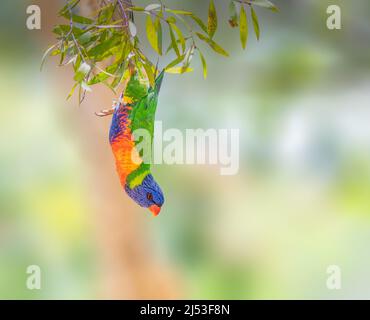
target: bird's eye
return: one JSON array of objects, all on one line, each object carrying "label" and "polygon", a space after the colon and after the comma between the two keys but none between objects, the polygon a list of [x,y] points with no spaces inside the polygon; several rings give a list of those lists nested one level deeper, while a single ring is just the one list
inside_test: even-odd
[{"label": "bird's eye", "polygon": [[153,200],[153,196],[152,193],[147,193],[147,198],[150,202],[151,201]]}]

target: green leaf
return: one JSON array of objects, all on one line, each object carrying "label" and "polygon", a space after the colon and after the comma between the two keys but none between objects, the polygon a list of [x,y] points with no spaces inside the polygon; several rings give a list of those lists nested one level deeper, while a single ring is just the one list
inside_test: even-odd
[{"label": "green leaf", "polygon": [[114,13],[115,8],[115,4],[114,6],[112,2],[111,4],[107,5],[107,6],[100,9],[98,15],[97,24],[101,25],[107,23],[112,20],[111,19]]},{"label": "green leaf", "polygon": [[189,72],[192,72],[193,70],[193,69],[189,67],[183,68],[185,67],[174,67],[172,68],[171,68],[164,70],[168,73],[177,74],[181,74]]},{"label": "green leaf", "polygon": [[79,106],[80,106],[83,99],[83,93],[82,95],[83,90],[81,85],[80,83],[78,96]]},{"label": "green leaf", "polygon": [[132,49],[132,45],[130,41],[123,41],[121,44],[119,51],[115,54],[116,60],[114,61],[120,62],[124,61],[130,53]]},{"label": "green leaf", "polygon": [[147,60],[144,60],[143,62],[143,66],[145,70],[150,86],[152,86],[153,87],[155,82],[155,78],[153,70],[151,63]]},{"label": "green leaf", "polygon": [[114,73],[116,72],[118,67],[119,67],[119,63],[114,63],[106,68],[105,71],[106,72],[101,72],[95,75],[88,83],[89,85],[93,85],[102,82],[110,77],[114,77]]},{"label": "green leaf", "polygon": [[65,43],[63,43],[60,48],[60,52],[59,50],[60,56],[59,65],[62,65],[66,54],[67,49],[68,51],[68,47],[66,48],[67,47],[63,44]]},{"label": "green leaf", "polygon": [[260,28],[257,14],[256,13],[252,6],[251,7],[251,12],[253,24],[255,33],[257,40],[259,40],[260,36]]},{"label": "green leaf", "polygon": [[87,31],[88,32],[85,32],[78,37],[77,38],[81,46],[82,44],[84,47],[88,47],[91,44],[95,43],[95,42],[99,37],[99,35],[95,35],[91,32]]},{"label": "green leaf", "polygon": [[68,1],[66,5],[59,11],[59,15],[62,16],[67,12],[68,12],[74,8],[80,1],[81,0],[71,0],[73,1]]},{"label": "green leaf", "polygon": [[157,43],[158,51],[159,55],[162,55],[162,46],[163,41],[162,36],[162,29],[161,22],[159,17],[157,17],[154,24],[155,28],[157,32],[157,37],[158,41]]},{"label": "green leaf", "polygon": [[122,39],[120,35],[115,34],[111,37],[106,39],[102,42],[97,45],[92,47],[88,52],[88,56],[96,61],[100,61],[112,55],[118,51],[120,47]]},{"label": "green leaf", "polygon": [[168,17],[166,20],[167,22],[172,24],[176,24],[176,18],[172,16]]},{"label": "green leaf", "polygon": [[75,62],[77,58],[77,55],[72,56],[74,57],[69,58],[69,60],[66,60],[68,61],[62,63],[61,65],[65,66],[67,65]]},{"label": "green leaf", "polygon": [[134,6],[130,7],[130,10],[133,11],[141,12],[145,11],[145,8],[137,6]]},{"label": "green leaf", "polygon": [[74,68],[75,73],[77,73],[80,66],[82,62],[81,56],[79,55],[77,55],[77,58],[73,65],[73,70]]},{"label": "green leaf", "polygon": [[201,19],[195,15],[193,14],[192,13],[191,17],[200,27],[204,32],[208,34],[208,29]]},{"label": "green leaf", "polygon": [[185,39],[181,31],[177,26],[176,24],[172,24],[172,27],[175,31],[179,39],[178,40],[180,43],[182,47],[182,51],[184,52],[186,47]]},{"label": "green leaf", "polygon": [[220,54],[225,56],[229,56],[228,52],[225,50],[219,45],[214,41],[212,39],[208,38],[202,34],[201,34],[197,32],[196,34],[201,40],[205,42],[216,52]]},{"label": "green leaf", "polygon": [[40,67],[40,71],[41,71],[45,62],[46,57],[49,55],[56,46],[56,44],[53,45],[46,50],[42,58]]},{"label": "green leaf", "polygon": [[248,27],[246,11],[245,12],[244,6],[241,6],[240,15],[240,38],[243,49],[247,48],[246,47],[248,36]]},{"label": "green leaf", "polygon": [[[166,50],[166,55],[172,48],[173,50],[173,46],[171,41],[167,49]],[[179,46],[181,44],[181,40],[179,38],[178,40],[177,38],[176,42]],[[183,47],[184,50],[182,51],[185,51],[186,47]],[[188,39],[184,39],[184,43],[185,45],[185,41]]]},{"label": "green leaf", "polygon": [[[54,33],[60,36],[65,36],[70,33],[71,27],[70,29],[70,25],[56,25],[53,30],[53,34]],[[85,31],[75,26],[73,26],[72,30],[75,36],[78,37]]]},{"label": "green leaf", "polygon": [[165,8],[165,11],[175,14],[182,15],[191,15],[189,16],[193,15],[193,13],[188,11],[180,10],[176,10],[168,8]]},{"label": "green leaf", "polygon": [[169,25],[169,29],[171,41],[172,46],[177,56],[180,57],[180,53],[179,49],[177,45],[177,41],[172,28],[171,24],[169,22],[168,27]]},{"label": "green leaf", "polygon": [[234,28],[238,26],[238,15],[234,1],[231,1],[229,5],[229,12],[230,16],[229,21],[230,26]]},{"label": "green leaf", "polygon": [[73,94],[75,90],[75,89],[79,83],[77,81],[73,86],[68,95],[66,99],[66,100],[70,99]]},{"label": "green leaf", "polygon": [[207,77],[207,64],[205,58],[200,50],[198,48],[199,55],[201,60],[203,71],[203,76],[205,80]]},{"label": "green leaf", "polygon": [[107,73],[105,73],[101,72],[96,75],[90,80],[89,80],[88,84],[91,85],[92,85],[102,82],[110,77],[109,76]]},{"label": "green leaf", "polygon": [[217,15],[215,6],[213,0],[210,0],[208,14],[208,23],[207,30],[210,37],[212,39],[217,29]]},{"label": "green leaf", "polygon": [[158,53],[159,53],[158,44],[158,35],[154,24],[150,15],[147,16],[146,27],[146,32],[148,40],[153,49]]},{"label": "green leaf", "polygon": [[125,64],[122,63],[118,68],[115,73],[115,77],[112,82],[111,85],[111,87],[115,90],[120,84],[121,83],[124,76],[125,70]]},{"label": "green leaf", "polygon": [[170,69],[174,67],[183,61],[185,57],[185,55],[182,55],[178,57],[168,64],[165,68],[165,70]]},{"label": "green leaf", "polygon": [[[72,21],[76,23],[90,25],[94,23],[94,21],[92,19],[85,17],[74,14],[72,14]],[[69,11],[67,11],[60,15],[64,17],[69,20],[71,19],[71,15]]]},{"label": "green leaf", "polygon": [[278,12],[278,9],[271,1],[267,0],[253,0],[253,3],[251,4],[267,8],[275,12]]}]

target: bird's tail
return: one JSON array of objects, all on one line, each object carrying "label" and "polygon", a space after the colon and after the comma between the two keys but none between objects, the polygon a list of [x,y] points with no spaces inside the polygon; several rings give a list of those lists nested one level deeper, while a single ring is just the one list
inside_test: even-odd
[{"label": "bird's tail", "polygon": [[160,73],[155,80],[154,90],[158,93],[159,93],[162,83],[164,76],[164,72],[165,74],[164,68]]}]

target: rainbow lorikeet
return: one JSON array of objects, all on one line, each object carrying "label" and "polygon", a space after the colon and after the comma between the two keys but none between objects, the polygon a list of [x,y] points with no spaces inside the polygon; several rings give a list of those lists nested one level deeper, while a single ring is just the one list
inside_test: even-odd
[{"label": "rainbow lorikeet", "polygon": [[123,97],[115,105],[109,135],[109,139],[116,163],[116,167],[121,184],[125,191],[137,204],[150,210],[154,216],[158,215],[164,202],[163,192],[153,177],[150,170],[150,161],[144,161],[140,152],[137,148],[138,141],[134,140],[134,131],[140,129],[148,130],[150,139],[149,143],[151,148],[153,140],[155,115],[156,111],[159,93],[164,74],[163,70],[155,80],[154,85],[148,87],[140,81],[137,73],[132,75],[126,87]]}]

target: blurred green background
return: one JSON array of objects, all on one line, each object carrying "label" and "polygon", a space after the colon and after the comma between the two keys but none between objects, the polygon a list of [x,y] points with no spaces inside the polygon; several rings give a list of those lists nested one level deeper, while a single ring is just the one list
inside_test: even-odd
[{"label": "blurred green background", "polygon": [[[104,87],[95,88],[79,108],[76,100],[65,100],[72,82],[70,69],[56,67],[56,60],[50,59],[41,74],[39,68],[43,52],[53,41],[51,30],[63,1],[7,1],[0,4],[0,75],[1,116],[0,121],[1,160],[0,165],[0,298],[40,299],[121,298],[280,299],[290,298],[313,299],[370,298],[370,47],[370,2],[366,0],[275,0],[279,13],[258,9],[263,35],[258,43],[251,34],[247,51],[241,50],[238,32],[227,27],[227,1],[217,0],[221,28],[215,38],[231,52],[231,58],[221,57],[206,49],[209,67],[209,78],[203,81],[200,63],[196,62],[193,74],[167,75],[162,88],[157,117],[166,128],[240,128],[240,170],[236,176],[221,176],[214,166],[155,165],[154,173],[164,190],[166,202],[160,216],[154,220],[148,212],[132,204],[120,188],[107,138],[110,119],[96,117],[93,112],[110,107],[114,95]],[[342,11],[343,30],[330,31],[326,27],[326,9],[329,4],[340,4]],[[26,29],[26,7],[37,3],[42,9],[42,30]],[[39,265],[42,272],[42,290],[28,290],[26,267],[34,264]],[[194,11],[205,18],[208,1],[166,1],[170,6]],[[326,288],[327,269],[331,264],[341,267],[342,287],[339,291]]]}]

